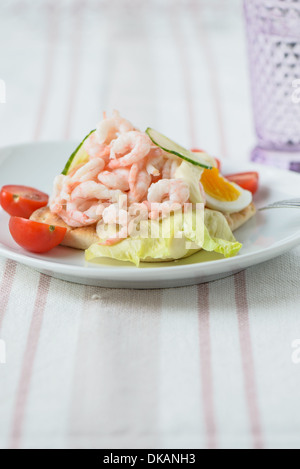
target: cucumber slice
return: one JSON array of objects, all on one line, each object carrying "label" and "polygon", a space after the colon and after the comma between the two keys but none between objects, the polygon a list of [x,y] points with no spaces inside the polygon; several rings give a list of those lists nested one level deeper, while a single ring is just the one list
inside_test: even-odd
[{"label": "cucumber slice", "polygon": [[63,175],[66,175],[71,171],[77,166],[89,160],[89,156],[85,149],[83,145],[85,141],[96,129],[94,129],[86,136],[71,155],[68,160],[62,172]]},{"label": "cucumber slice", "polygon": [[173,154],[185,160],[194,165],[199,166],[206,169],[211,169],[214,167],[208,163],[206,154],[206,158],[200,154],[193,153],[171,140],[159,132],[151,128],[147,128],[146,133],[150,138],[154,144],[158,146],[163,150],[171,154]]}]

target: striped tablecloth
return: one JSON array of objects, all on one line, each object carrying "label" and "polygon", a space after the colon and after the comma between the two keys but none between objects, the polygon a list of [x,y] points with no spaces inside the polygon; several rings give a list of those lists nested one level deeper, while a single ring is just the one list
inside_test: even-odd
[{"label": "striped tablecloth", "polygon": [[[294,347],[300,337],[300,248],[277,259],[215,283],[185,288],[151,291],[127,291],[79,286],[47,277],[14,262],[0,258],[0,347],[6,344],[6,364],[0,363],[0,448],[256,448],[300,447],[300,414],[299,403],[300,369]],[[6,82],[6,104],[0,104],[0,145],[27,141],[70,138],[78,140],[97,122],[103,110],[117,109],[141,128],[150,125],[178,138],[185,145],[202,147],[215,154],[240,161],[246,159],[254,142],[240,0],[177,1],[81,0],[76,1],[2,0],[0,8],[0,79]]]}]

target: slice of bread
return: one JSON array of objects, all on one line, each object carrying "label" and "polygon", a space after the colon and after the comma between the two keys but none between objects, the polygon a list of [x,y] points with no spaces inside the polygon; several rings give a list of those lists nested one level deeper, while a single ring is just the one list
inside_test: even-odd
[{"label": "slice of bread", "polygon": [[252,203],[249,205],[243,210],[237,213],[225,214],[225,216],[230,227],[232,231],[234,231],[241,227],[244,224],[251,218],[255,215],[256,211],[256,206]]}]

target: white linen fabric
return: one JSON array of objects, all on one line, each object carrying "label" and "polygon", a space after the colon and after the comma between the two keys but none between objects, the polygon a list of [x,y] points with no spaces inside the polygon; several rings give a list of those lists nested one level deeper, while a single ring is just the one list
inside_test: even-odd
[{"label": "white linen fabric", "polygon": [[[0,448],[300,448],[300,412],[299,405],[300,367],[296,340],[300,338],[300,248],[283,256],[223,280],[198,286],[154,291],[129,291],[80,286],[50,278],[9,260],[0,257],[0,350],[6,348],[6,363],[0,363]],[[28,141],[69,138],[80,140],[98,121],[103,110],[110,112],[115,108],[141,128],[152,126],[190,147],[197,146],[223,158],[246,160],[254,143],[241,0],[176,1],[80,0],[59,1],[3,0],[0,7],[0,79],[6,83],[6,103],[0,103],[0,146]]]}]

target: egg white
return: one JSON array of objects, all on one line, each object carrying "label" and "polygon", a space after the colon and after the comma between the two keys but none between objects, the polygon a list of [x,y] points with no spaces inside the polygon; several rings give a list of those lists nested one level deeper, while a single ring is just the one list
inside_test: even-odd
[{"label": "egg white", "polygon": [[232,201],[222,201],[215,198],[211,196],[206,193],[206,206],[211,209],[216,210],[227,213],[235,213],[240,211],[246,208],[252,201],[252,193],[242,188],[234,183],[230,182],[230,184],[236,188],[239,191],[240,195],[236,200]]}]

